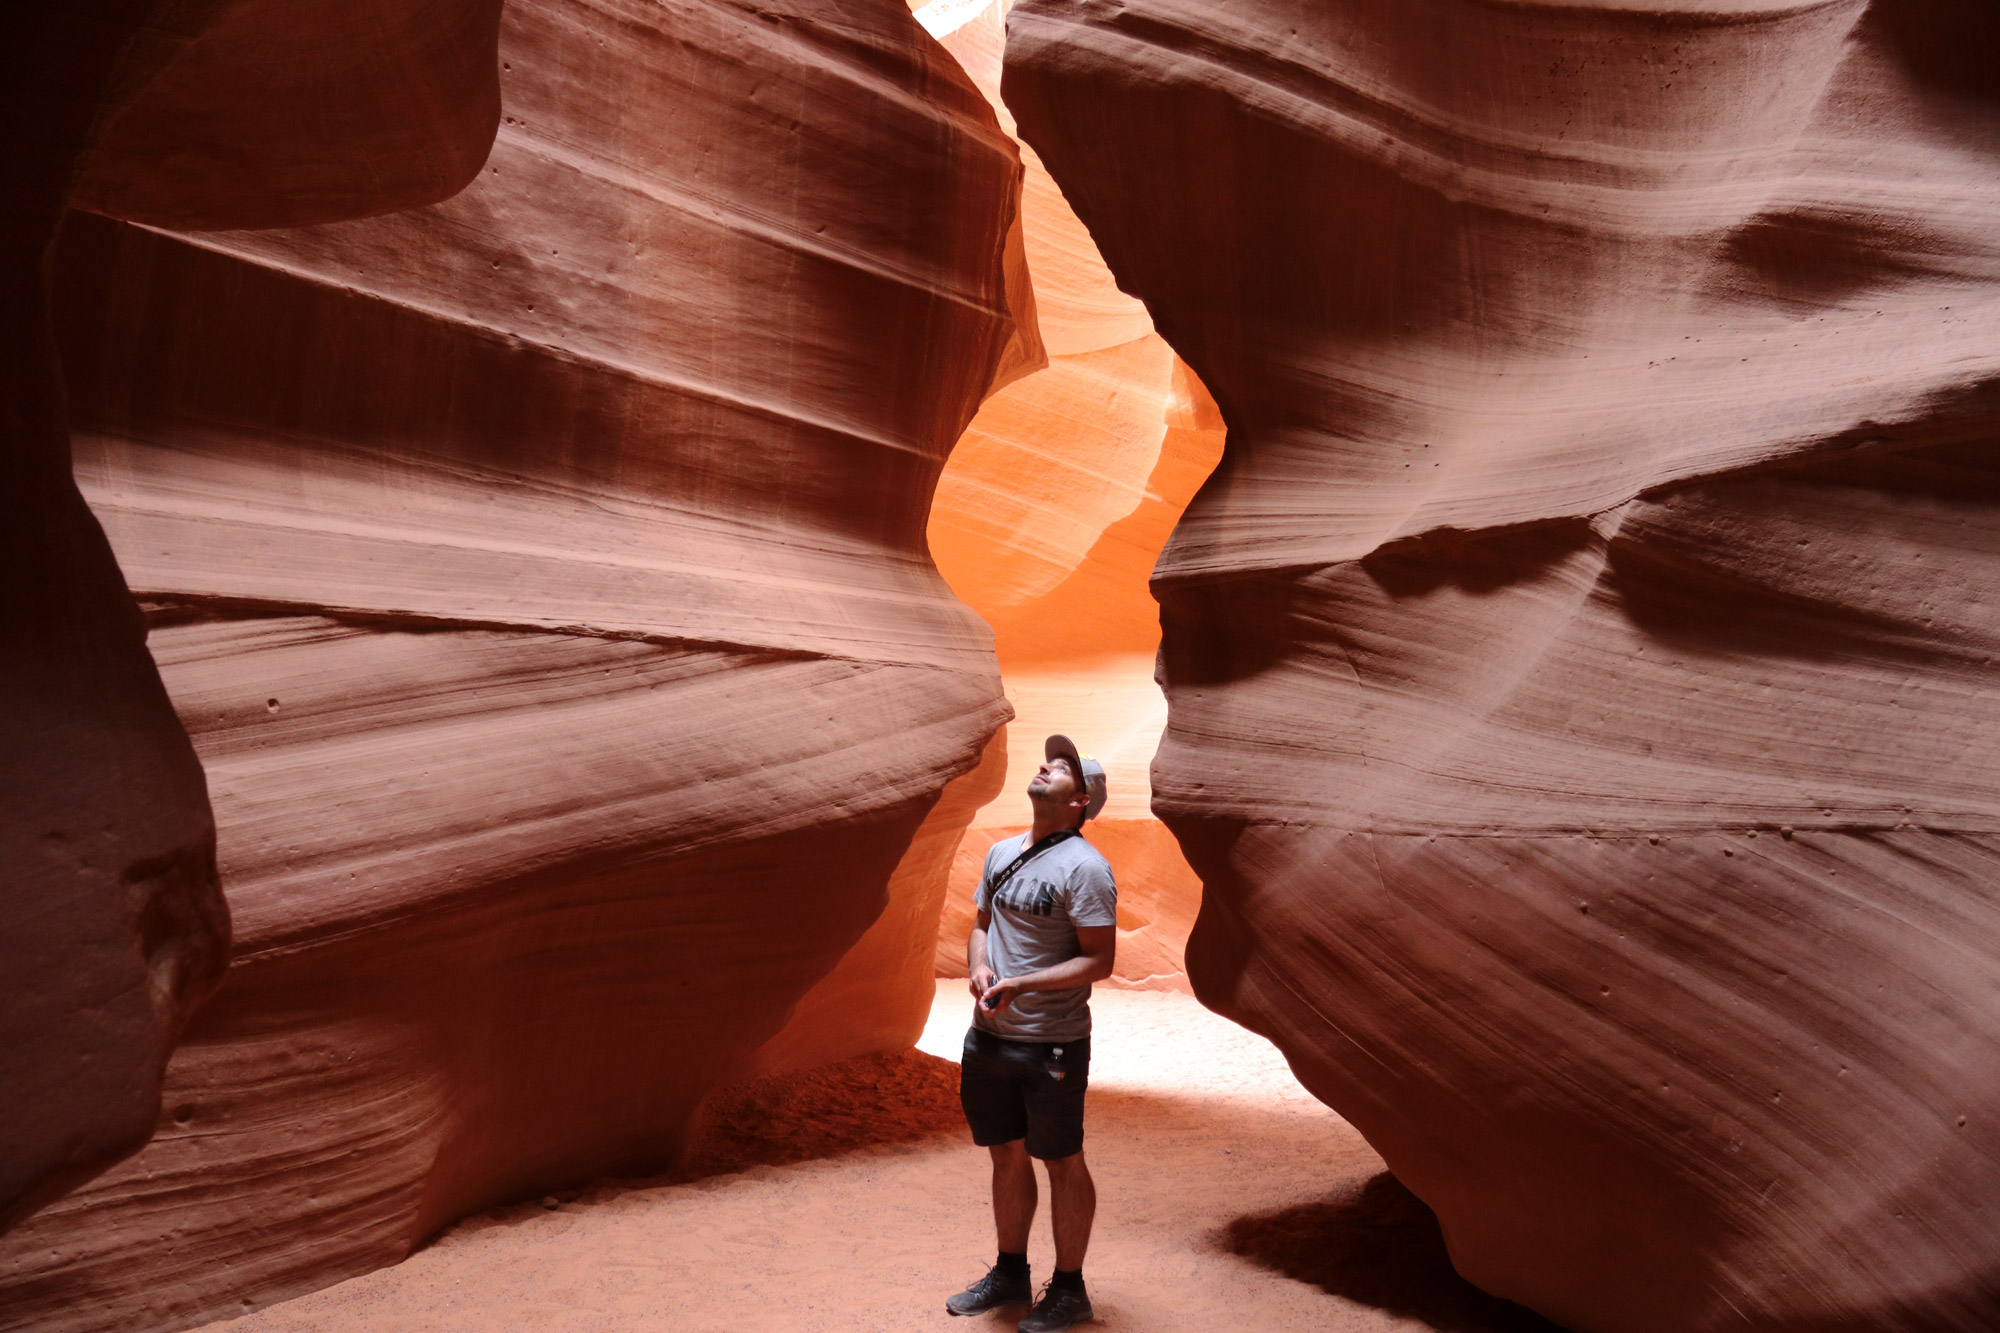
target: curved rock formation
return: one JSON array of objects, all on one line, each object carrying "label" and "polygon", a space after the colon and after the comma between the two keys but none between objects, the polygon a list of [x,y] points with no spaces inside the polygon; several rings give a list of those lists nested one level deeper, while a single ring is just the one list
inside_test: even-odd
[{"label": "curved rock formation", "polygon": [[501,117],[496,55],[500,0],[443,0],[415,5],[396,0],[182,0],[151,5],[153,24],[173,9],[205,11],[198,34],[163,55],[162,66],[104,117],[75,190],[71,206],[151,225],[200,229],[295,226],[375,215],[439,202],[470,184],[485,161]]},{"label": "curved rock formation", "polygon": [[1171,723],[1155,772],[1155,801],[1207,888],[1188,960],[1200,996],[1279,1042],[1306,1084],[1355,1123],[1438,1215],[1462,1272],[1581,1331],[1987,1329],[2000,1322],[2000,1118],[2000,926],[1991,886],[2000,858],[2000,710],[1993,687],[2000,413],[2000,106],[1991,8],[1931,0],[1727,0],[1708,4],[1023,0],[1011,16],[1006,99],[1119,276],[1223,405],[1230,444],[1159,567]]},{"label": "curved rock formation", "polygon": [[45,280],[49,248],[70,202],[149,219],[248,226],[355,216],[441,200],[479,168],[499,117],[493,42],[499,0],[453,0],[428,6],[264,3],[257,0],[25,0],[0,14],[0,41],[10,65],[0,106],[0,504],[0,608],[5,760],[0,762],[0,862],[7,868],[0,942],[0,1230],[140,1146],[158,1118],[160,1073],[176,1033],[223,969],[230,930],[215,876],[215,833],[199,765],[146,653],[143,625],[104,538],[72,482],[62,377],[50,338]]},{"label": "curved rock formation", "polygon": [[[1153,673],[1160,621],[1146,581],[1173,525],[1220,453],[1220,419],[1204,389],[1154,331],[1142,305],[1118,290],[1090,237],[1037,157],[1024,146],[1023,255],[1035,289],[1035,317],[1048,365],[994,392],[961,438],[939,482],[927,533],[932,550],[953,591],[991,623],[1016,722],[1010,748],[992,754],[994,792],[957,849],[937,939],[937,975],[963,977],[965,941],[984,852],[993,839],[1023,832],[1026,803],[1019,790],[1041,761],[1041,740],[1052,731],[1074,733],[1108,765],[1114,796],[1090,833],[1119,876],[1121,931],[1118,969],[1110,984],[1186,988],[1182,951],[1199,902],[1199,885],[1168,832],[1151,814],[1146,773],[1166,715]],[[1005,0],[937,0],[918,12],[1012,127],[999,93]]]},{"label": "curved rock formation", "polygon": [[840,1015],[841,959],[883,913],[899,863],[938,802],[1007,715],[986,629],[952,597],[923,550],[924,518],[939,469],[1002,362],[1036,355],[1014,326],[1003,263],[1020,164],[983,100],[897,4],[794,0],[748,8],[716,0],[525,0],[507,6],[500,48],[504,122],[479,180],[443,205],[356,222],[257,232],[181,234],[73,214],[57,258],[58,320],[77,421],[76,470],[152,623],[151,647],[208,774],[237,939],[232,967],[173,1059],[158,1137],[132,1161],[26,1222],[0,1246],[0,1327],[160,1329],[236,1311],[391,1261],[463,1212],[580,1178],[670,1166],[710,1088],[847,1046],[897,1039],[889,999],[926,1004],[931,924],[902,884],[938,857],[934,827],[894,883],[903,936],[869,945],[896,970],[861,980],[871,1013]]},{"label": "curved rock formation", "polygon": [[[858,1056],[913,1049],[923,1032],[935,1000],[934,954],[958,852],[976,812],[995,799],[1006,770],[1007,726],[1001,726],[988,742],[976,767],[951,781],[916,832],[887,882],[887,906],[863,935],[799,1001],[782,1030],[758,1049],[747,1062],[744,1078],[799,1071]],[[712,1119],[716,1111],[708,1106],[703,1117]]]}]

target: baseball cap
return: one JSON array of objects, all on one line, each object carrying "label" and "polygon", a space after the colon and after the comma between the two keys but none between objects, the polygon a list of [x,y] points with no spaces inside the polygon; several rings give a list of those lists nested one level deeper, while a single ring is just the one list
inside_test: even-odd
[{"label": "baseball cap", "polygon": [[1046,760],[1065,758],[1071,763],[1073,773],[1080,774],[1090,797],[1084,815],[1085,820],[1095,817],[1103,808],[1108,797],[1108,780],[1103,766],[1094,759],[1082,754],[1066,735],[1054,734],[1046,738],[1044,750]]}]

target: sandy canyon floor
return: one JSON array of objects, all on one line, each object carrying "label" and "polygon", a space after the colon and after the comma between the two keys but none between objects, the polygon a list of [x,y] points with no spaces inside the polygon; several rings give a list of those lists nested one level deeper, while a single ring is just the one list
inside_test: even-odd
[{"label": "sandy canyon floor", "polygon": [[[985,1155],[969,1145],[957,1115],[955,1060],[971,1003],[959,982],[943,982],[918,1054],[856,1061],[807,1079],[764,1086],[722,1107],[686,1180],[615,1183],[480,1214],[457,1225],[400,1265],[209,1327],[237,1333],[451,1333],[533,1328],[551,1333],[738,1330],[1012,1330],[1019,1311],[960,1322],[944,1314],[943,1297],[982,1271],[992,1252]],[[1092,1003],[1096,1020],[1088,1144],[1101,1202],[1087,1273],[1102,1330],[1437,1330],[1441,1333],[1558,1333],[1551,1324],[1472,1289],[1451,1271],[1433,1217],[1398,1185],[1353,1128],[1301,1090],[1272,1046],[1178,994],[1099,991]],[[1039,1280],[1052,1265],[1045,1195],[1030,1255]]]}]

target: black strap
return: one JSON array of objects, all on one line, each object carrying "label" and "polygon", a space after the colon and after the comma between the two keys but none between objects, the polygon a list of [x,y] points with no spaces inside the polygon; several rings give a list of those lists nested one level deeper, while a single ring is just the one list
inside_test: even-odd
[{"label": "black strap", "polygon": [[1030,861],[1043,852],[1068,839],[1081,836],[1078,829],[1063,829],[1055,832],[1030,846],[1018,856],[995,877],[988,892],[989,906],[996,900],[1000,892],[1016,873]]}]

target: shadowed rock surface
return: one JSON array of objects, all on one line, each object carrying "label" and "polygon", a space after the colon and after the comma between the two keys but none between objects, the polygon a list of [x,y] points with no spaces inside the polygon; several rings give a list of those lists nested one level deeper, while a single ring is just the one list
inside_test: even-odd
[{"label": "shadowed rock surface", "polygon": [[1579,1331],[1988,1329],[2000,1322],[2000,1119],[2000,917],[1991,886],[2000,863],[1994,445],[2000,442],[2000,109],[1989,7],[1921,2],[1692,5],[1022,0],[1010,17],[1006,100],[1120,279],[1218,400],[1230,431],[1224,462],[1190,508],[1157,570],[1171,721],[1154,773],[1154,802],[1206,885],[1189,971],[1204,1001],[1266,1033],[1437,1214],[1460,1272]]},{"label": "shadowed rock surface", "polygon": [[1471,1285],[1453,1269],[1435,1215],[1391,1175],[1385,1172],[1324,1201],[1235,1219],[1222,1230],[1222,1243],[1231,1252],[1337,1295],[1418,1320],[1441,1333],[1562,1333],[1559,1328],[1525,1308],[1494,1298]]},{"label": "shadowed rock surface", "polygon": [[449,0],[418,6],[262,3],[258,0],[23,0],[0,13],[0,43],[10,65],[0,104],[0,560],[0,697],[0,863],[5,869],[0,947],[0,1230],[140,1146],[157,1120],[160,1073],[176,1034],[225,966],[230,926],[215,873],[215,830],[199,765],[145,649],[144,626],[103,535],[73,483],[63,378],[49,330],[46,261],[64,210],[73,202],[124,216],[249,227],[364,215],[436,202],[464,185],[485,157],[499,116],[493,52],[499,0]]}]

